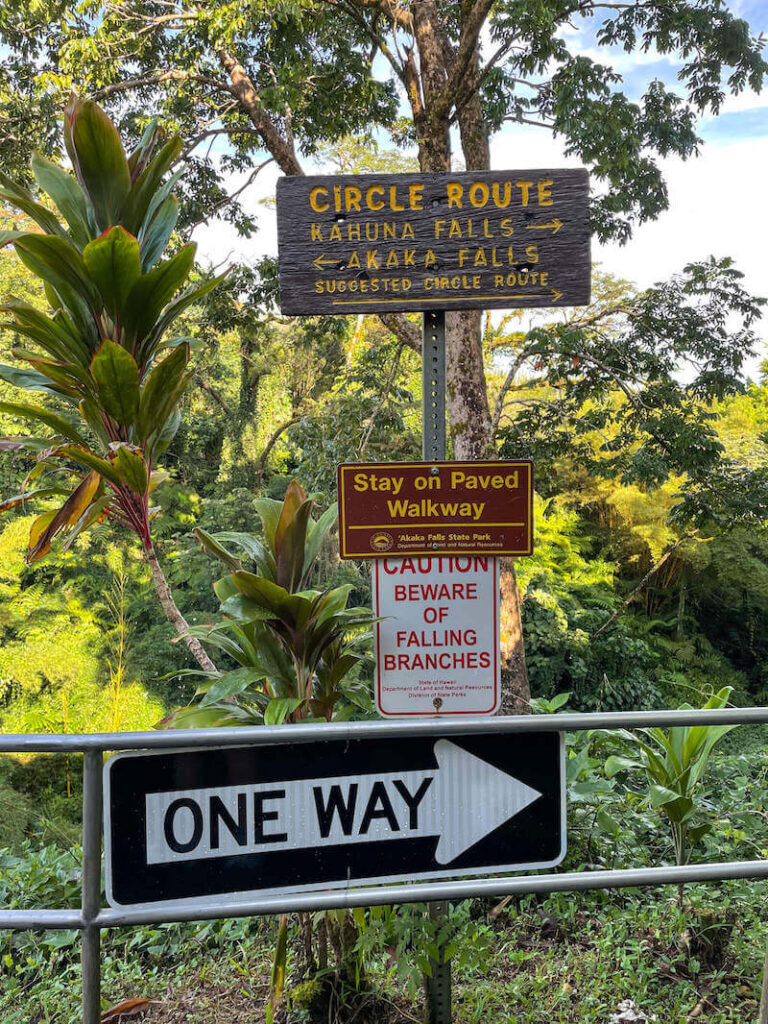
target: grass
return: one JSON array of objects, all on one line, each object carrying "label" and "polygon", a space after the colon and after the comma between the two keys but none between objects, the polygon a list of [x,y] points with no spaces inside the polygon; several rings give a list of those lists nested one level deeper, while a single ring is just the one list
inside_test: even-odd
[{"label": "grass", "polygon": [[[754,893],[760,883],[730,882],[718,886],[689,888],[682,910],[672,889],[521,898],[494,917],[491,902],[469,901],[459,906],[459,947],[453,965],[454,1024],[608,1024],[623,1000],[631,1000],[640,1012],[662,1024],[747,1024],[756,1018],[768,911]],[[155,1001],[141,1019],[151,1024],[260,1024],[264,1021],[276,924],[270,919],[117,930],[104,934],[103,1007],[141,996]],[[2,1024],[71,1024],[79,1018],[79,970],[77,940],[65,933],[58,946],[50,944],[52,933],[25,938],[18,982],[9,986],[6,972],[0,1002]],[[410,997],[391,947],[367,957],[369,989],[330,1008],[323,1020],[361,1024],[402,1024],[423,1018],[420,996]],[[277,1024],[309,1024],[318,1018],[303,994],[310,986],[300,984],[297,955],[293,955],[287,1001],[275,1016]],[[400,955],[415,962],[417,950],[407,950]]]}]

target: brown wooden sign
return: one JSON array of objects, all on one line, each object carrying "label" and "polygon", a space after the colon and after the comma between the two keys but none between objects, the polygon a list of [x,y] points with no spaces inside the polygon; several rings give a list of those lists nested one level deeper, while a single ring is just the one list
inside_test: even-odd
[{"label": "brown wooden sign", "polygon": [[463,173],[288,177],[278,179],[277,196],[281,307],[285,314],[338,314],[404,310],[542,307],[582,305],[590,301],[590,246],[587,172],[579,169]]},{"label": "brown wooden sign", "polygon": [[342,558],[352,559],[444,554],[449,555],[530,555],[533,549],[533,466],[530,461],[499,461],[477,462],[391,463],[341,464],[338,469],[338,485],[340,516],[340,552]]}]

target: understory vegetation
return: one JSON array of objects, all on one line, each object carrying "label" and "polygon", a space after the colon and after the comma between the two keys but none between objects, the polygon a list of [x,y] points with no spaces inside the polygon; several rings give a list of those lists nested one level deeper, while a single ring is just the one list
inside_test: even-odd
[{"label": "understory vegetation", "polygon": [[[590,220],[596,240],[627,242],[634,226],[661,214],[669,201],[658,160],[698,152],[697,118],[719,112],[728,92],[760,91],[767,70],[762,39],[717,0],[615,4],[506,0],[472,4],[348,2],[259,5],[109,3],[10,2],[0,15],[0,642],[0,732],[54,734],[374,718],[370,566],[340,559],[334,530],[338,463],[421,460],[421,325],[417,313],[287,318],[279,315],[277,262],[271,257],[208,268],[190,238],[216,223],[250,238],[257,226],[244,194],[266,166],[301,175],[308,160],[344,172],[457,170],[450,139],[458,134],[466,167],[490,168],[490,138],[507,122],[550,130],[592,173]],[[453,309],[446,334],[449,459],[531,459],[535,466],[535,552],[500,568],[502,654],[510,705],[532,713],[768,705],[768,370],[760,328],[763,308],[728,255],[711,255],[642,290],[606,271],[595,272],[590,306],[486,313]],[[396,1024],[423,1019],[424,976],[441,947],[453,963],[455,1021],[521,1024],[744,1024],[756,1018],[768,926],[761,882],[733,882],[456,902],[442,923],[420,905],[105,931],[103,942],[103,1024],[144,1016],[155,1023]],[[768,726],[567,734],[568,853],[560,872],[768,858]],[[76,755],[0,756],[0,905],[11,908],[78,907],[81,875],[81,759]],[[4,1024],[72,1024],[80,998],[79,936],[74,932],[0,932],[0,1018]],[[572,21],[611,8],[594,41],[606,51],[653,50],[678,62],[677,93],[655,79],[630,100],[615,69],[575,50]]]}]

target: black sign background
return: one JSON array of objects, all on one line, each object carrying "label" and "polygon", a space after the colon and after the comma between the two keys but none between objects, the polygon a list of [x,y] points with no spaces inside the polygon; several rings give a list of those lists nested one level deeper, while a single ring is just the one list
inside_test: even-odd
[{"label": "black sign background", "polygon": [[[277,200],[281,311],[289,315],[367,313],[404,310],[543,307],[583,305],[590,301],[589,179],[585,169],[529,169],[465,173],[282,177],[277,184]],[[463,189],[460,209],[447,193],[450,186]],[[363,197],[347,209],[347,190]],[[410,208],[410,187],[417,189],[413,202],[419,209]],[[382,209],[370,209],[365,200],[370,195],[372,204]],[[494,190],[504,206],[494,203]]]},{"label": "black sign background", "polygon": [[562,806],[563,790],[560,734],[546,733],[449,736],[450,741],[540,791],[544,795],[451,862],[449,871],[434,858],[438,837],[400,839],[209,858],[147,865],[145,843],[145,794],[245,784],[427,769],[437,767],[433,749],[441,734],[418,737],[399,737],[172,752],[163,754],[125,754],[111,759],[105,764],[108,798],[105,808],[105,835],[107,839],[107,898],[112,907],[188,898],[330,887],[346,881],[413,879],[417,877],[452,877],[505,870],[520,865],[550,866],[560,861],[565,853]]}]

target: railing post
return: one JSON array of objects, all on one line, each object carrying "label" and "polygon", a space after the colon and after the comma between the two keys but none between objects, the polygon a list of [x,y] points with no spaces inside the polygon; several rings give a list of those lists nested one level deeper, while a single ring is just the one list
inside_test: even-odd
[{"label": "railing post", "polygon": [[93,924],[101,908],[102,794],[102,753],[98,750],[87,750],[84,755],[83,776],[83,834],[82,897],[81,905],[83,926],[81,944],[83,1024],[99,1024],[101,1015],[100,968],[100,929]]}]

